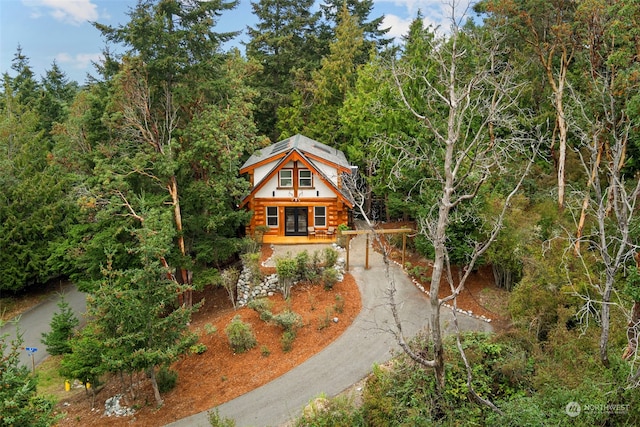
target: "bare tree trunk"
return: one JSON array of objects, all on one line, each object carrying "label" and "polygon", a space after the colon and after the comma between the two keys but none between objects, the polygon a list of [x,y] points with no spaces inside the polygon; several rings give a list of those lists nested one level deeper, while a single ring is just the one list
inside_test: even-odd
[{"label": "bare tree trunk", "polygon": [[563,101],[563,95],[567,69],[568,65],[563,63],[563,65],[555,94],[556,112],[559,130],[559,154],[557,175],[558,185],[558,206],[561,211],[564,207],[565,199],[565,189],[566,185],[565,180],[565,171],[567,147],[567,127],[564,110]]},{"label": "bare tree trunk", "polygon": [[[601,363],[608,368],[610,364],[608,357],[608,344],[610,328],[610,307],[612,284],[610,287],[608,282],[605,286],[605,292],[603,293],[603,297],[601,313],[601,333],[599,345],[599,351]],[[614,282],[611,279],[611,284]]]},{"label": "bare tree trunk", "polygon": [[[587,210],[591,199],[589,193],[587,192],[584,197],[579,221],[576,234],[576,241],[574,247],[575,254],[577,255],[580,253],[580,249],[582,234],[587,214]],[[600,147],[597,151],[597,155],[593,164],[587,185],[587,188],[591,188],[593,184],[600,167],[601,160],[604,144],[600,144]],[[598,138],[595,135],[594,138]]]},{"label": "bare tree trunk", "polygon": [[[168,185],[167,188],[171,197],[174,210],[174,219],[177,231],[178,247],[182,256],[186,258],[186,253],[183,233],[183,229],[180,204],[177,183],[176,177],[172,176]],[[185,304],[190,308],[192,304],[192,294],[190,278],[188,272],[184,267],[180,267],[179,272],[182,283],[188,286],[188,290],[179,296],[180,300],[180,305]]]},{"label": "bare tree trunk", "polygon": [[637,352],[638,339],[640,324],[640,302],[636,301],[632,307],[630,319],[627,326],[627,336],[628,344],[623,354],[622,359],[627,360],[634,356]]},{"label": "bare tree trunk", "polygon": [[[594,118],[591,112],[582,107],[591,101],[581,99],[574,93],[574,102],[581,114],[575,117],[576,122],[572,128],[577,136],[584,142],[583,150],[575,150],[582,161],[583,169],[590,175],[589,186],[585,190],[585,200],[582,206],[581,219],[578,225],[580,239],[583,228],[584,220],[590,205],[593,218],[597,225],[597,231],[590,239],[599,258],[601,268],[595,272],[600,277],[588,278],[593,285],[594,292],[588,296],[577,294],[587,302],[580,310],[583,316],[589,316],[594,304],[600,304],[600,323],[599,354],[601,362],[605,367],[609,367],[608,346],[610,333],[612,298],[616,293],[615,284],[616,278],[637,250],[631,238],[631,228],[636,210],[635,205],[640,194],[640,179],[635,177],[627,183],[623,170],[626,148],[632,123],[624,110],[616,106],[615,97],[609,82],[612,76],[595,72],[592,87],[601,100],[601,117]],[[585,268],[586,275],[591,277],[594,273],[591,268]],[[587,160],[582,156],[585,150],[590,154]],[[604,163],[600,162],[603,156],[608,160]],[[579,250],[574,250],[575,255],[580,256]],[[600,296],[599,302],[593,295]]]},{"label": "bare tree trunk", "polygon": [[164,403],[159,391],[155,369],[155,367],[151,367],[149,370],[149,374],[152,387],[154,393],[154,397],[156,401],[157,407],[161,407]]}]

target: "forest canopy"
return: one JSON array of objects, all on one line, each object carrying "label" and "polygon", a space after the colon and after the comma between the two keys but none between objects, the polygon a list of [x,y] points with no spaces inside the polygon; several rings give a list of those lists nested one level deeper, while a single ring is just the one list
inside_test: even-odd
[{"label": "forest canopy", "polygon": [[[481,0],[462,22],[452,16],[451,29],[430,28],[419,11],[401,43],[392,44],[379,16],[371,16],[373,0],[324,1],[318,9],[313,1],[259,0],[251,4],[258,23],[249,29],[245,52],[222,47],[237,34],[216,32],[217,22],[237,1],[140,1],[122,26],[94,25],[108,44],[119,46],[120,55],[107,50],[92,79],[82,86],[70,81],[55,62],[40,80],[34,76],[27,53],[18,48],[10,70],[2,75],[0,104],[0,291],[15,293],[63,276],[90,294],[112,281],[124,289],[133,276],[175,290],[163,275],[173,275],[183,292],[213,283],[221,270],[243,252],[248,242],[243,232],[252,212],[236,208],[249,191],[249,182],[237,172],[252,152],[297,132],[344,151],[350,163],[358,166],[362,213],[374,221],[410,220],[418,227],[411,249],[440,262],[440,275],[467,274],[467,266],[491,265],[498,285],[510,291],[510,313],[515,325],[527,330],[534,342],[593,329],[597,358],[606,367],[626,361],[636,362],[640,296],[637,277],[640,229],[635,207],[640,191],[640,2],[604,1]],[[630,383],[637,385],[639,374],[632,370]]]}]

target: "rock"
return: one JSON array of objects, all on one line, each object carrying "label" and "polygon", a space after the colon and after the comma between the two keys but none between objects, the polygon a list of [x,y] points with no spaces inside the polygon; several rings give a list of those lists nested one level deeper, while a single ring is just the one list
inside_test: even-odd
[{"label": "rock", "polygon": [[133,409],[125,407],[120,405],[121,393],[110,398],[105,401],[105,410],[103,415],[109,417],[113,416],[117,417],[134,415],[135,411]]},{"label": "rock", "polygon": [[334,323],[338,323],[339,320],[338,317],[334,317],[333,320]]}]

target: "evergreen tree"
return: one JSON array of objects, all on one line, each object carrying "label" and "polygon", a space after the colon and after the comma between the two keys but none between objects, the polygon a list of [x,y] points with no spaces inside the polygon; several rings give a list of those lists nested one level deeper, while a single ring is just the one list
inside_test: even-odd
[{"label": "evergreen tree", "polygon": [[[54,412],[55,405],[53,401],[37,395],[37,377],[33,375],[28,367],[20,364],[19,355],[23,342],[20,335],[9,341],[8,335],[0,335],[0,359],[0,410],[0,426],[17,426],[44,427],[54,425],[58,419]],[[0,322],[0,328],[4,324]]]},{"label": "evergreen tree", "polygon": [[51,331],[47,333],[42,333],[42,338],[41,342],[46,345],[48,354],[55,355],[65,354],[71,352],[70,340],[75,332],[75,328],[79,325],[79,321],[71,308],[62,296],[58,304],[59,311],[54,314],[50,325]]},{"label": "evergreen tree", "polygon": [[178,283],[163,261],[168,256],[175,233],[170,213],[160,207],[156,198],[131,201],[131,214],[138,224],[130,230],[134,238],[130,250],[136,265],[125,270],[116,269],[111,262],[110,254],[106,253],[106,261],[103,265],[103,277],[95,287],[95,291],[88,299],[88,316],[91,320],[89,326],[79,339],[73,341],[72,353],[87,354],[93,359],[94,350],[86,347],[99,343],[100,364],[91,368],[71,354],[63,365],[67,371],[75,376],[84,375],[96,376],[101,372],[115,372],[131,374],[145,372],[149,375],[157,404],[161,406],[162,402],[155,375],[158,369],[174,361],[195,343],[197,336],[189,332],[188,326],[194,307],[175,306],[176,296],[185,290],[186,286]]},{"label": "evergreen tree", "polygon": [[260,0],[252,3],[253,14],[259,19],[255,27],[248,27],[249,42],[246,47],[247,57],[261,65],[262,69],[250,82],[261,93],[257,99],[256,120],[259,132],[270,137],[273,142],[281,138],[276,129],[276,113],[278,108],[290,105],[294,85],[295,71],[307,76],[318,67],[323,53],[319,51],[317,26],[320,18],[320,12],[312,12],[314,0]]},{"label": "evergreen tree", "polygon": [[50,70],[47,70],[46,74],[42,81],[41,90],[41,94],[37,104],[37,109],[41,117],[41,127],[49,136],[52,132],[54,123],[64,123],[68,115],[69,108],[74,99],[77,88],[77,84],[73,83],[69,83],[64,73],[61,71],[56,62],[54,62]]},{"label": "evergreen tree", "polygon": [[356,58],[363,43],[362,32],[354,18],[350,14],[346,7],[343,7],[339,26],[336,30],[336,37],[330,46],[330,54],[321,60],[321,67],[312,73],[312,84],[298,89],[297,99],[306,101],[279,110],[278,117],[281,121],[279,128],[285,136],[289,136],[299,129],[306,135],[342,149],[345,142],[340,136],[338,112],[349,90],[353,88],[356,80],[358,64]]},{"label": "evergreen tree", "polygon": [[[48,262],[52,245],[63,239],[70,223],[74,222],[74,214],[66,196],[68,188],[67,177],[53,160],[50,151],[50,141],[41,129],[41,117],[37,112],[34,104],[22,104],[19,99],[30,102],[32,93],[14,92],[12,86],[17,80],[5,75],[0,112],[0,164],[2,168],[0,183],[3,188],[0,207],[0,267],[4,273],[0,279],[0,289],[16,291],[35,283],[43,283],[60,273],[50,269]],[[23,89],[29,85],[17,85]]]},{"label": "evergreen tree", "polygon": [[322,26],[322,37],[326,55],[330,43],[334,36],[336,30],[340,23],[341,15],[343,6],[345,6],[363,33],[364,42],[357,57],[357,64],[363,64],[367,62],[371,51],[381,52],[386,49],[393,40],[386,37],[391,28],[380,28],[385,16],[381,16],[368,20],[374,5],[374,0],[325,0],[320,5],[325,21]]},{"label": "evergreen tree", "polygon": [[29,62],[29,58],[23,54],[21,46],[19,45],[12,61],[11,67],[15,74],[14,77],[7,79],[9,87],[16,97],[19,104],[30,107],[35,107],[36,103],[38,99],[39,85],[35,78]]},{"label": "evergreen tree", "polygon": [[[130,215],[130,202],[146,194],[163,198],[173,212],[176,244],[175,250],[164,260],[178,267],[177,278],[183,284],[192,280],[188,272],[200,258],[196,248],[203,248],[197,230],[203,230],[202,223],[185,225],[186,220],[195,220],[195,215],[218,215],[222,218],[230,216],[235,207],[231,202],[237,193],[226,191],[224,200],[199,200],[183,192],[215,185],[217,173],[228,173],[228,169],[218,171],[212,164],[203,175],[201,167],[206,158],[189,157],[203,153],[193,149],[194,144],[226,143],[230,140],[242,146],[241,150],[252,151],[255,140],[249,125],[244,132],[223,134],[209,142],[209,135],[199,135],[195,141],[189,127],[206,114],[242,114],[243,118],[226,116],[225,120],[243,122],[244,118],[251,118],[250,93],[243,84],[246,70],[237,56],[220,52],[220,45],[232,37],[234,33],[217,33],[212,29],[220,13],[234,7],[238,2],[187,2],[165,0],[160,2],[142,1],[130,14],[130,22],[117,28],[96,24],[109,41],[126,44],[128,51],[108,86],[109,101],[105,110],[108,118],[109,140],[95,159],[95,186],[88,192],[122,210],[121,214]],[[230,221],[219,228],[237,226],[239,221]],[[228,76],[233,73],[241,73],[242,79]],[[202,254],[203,262],[212,261]],[[185,202],[194,203],[185,210]],[[221,231],[209,225],[214,232]]]}]

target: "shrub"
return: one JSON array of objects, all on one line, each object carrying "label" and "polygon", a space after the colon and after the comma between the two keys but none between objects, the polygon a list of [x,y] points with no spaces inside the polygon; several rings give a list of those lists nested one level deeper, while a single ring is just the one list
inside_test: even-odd
[{"label": "shrub", "polygon": [[204,343],[199,343],[192,345],[190,348],[190,352],[193,354],[202,354],[207,351],[208,348],[207,347]]},{"label": "shrub", "polygon": [[336,294],[335,298],[336,302],[334,306],[334,309],[336,313],[342,313],[344,310],[345,302],[344,298],[340,294]]},{"label": "shrub", "polygon": [[287,299],[290,297],[290,291],[291,287],[297,276],[297,265],[296,260],[289,258],[280,258],[276,260],[276,269],[284,298]]},{"label": "shrub", "polygon": [[237,285],[240,275],[240,271],[235,268],[230,268],[222,271],[221,276],[221,281],[222,285],[227,292],[230,300],[235,310],[237,308],[236,295]]},{"label": "shrub", "polygon": [[326,328],[330,326],[331,322],[332,310],[328,307],[326,307],[324,316],[320,317],[319,316],[318,330],[321,330]]},{"label": "shrub", "polygon": [[260,351],[261,349],[261,355],[264,357],[268,357],[271,353],[269,349],[266,345],[262,345]]},{"label": "shrub", "polygon": [[297,427],[356,427],[365,425],[362,412],[354,403],[352,399],[341,396],[328,400],[323,396],[315,399],[305,408],[302,416],[296,420],[294,425]]},{"label": "shrub", "polygon": [[206,323],[204,327],[206,334],[209,335],[217,333],[217,328],[216,326],[211,324],[212,323]]},{"label": "shrub", "polygon": [[263,274],[260,268],[260,252],[252,252],[241,255],[242,262],[248,269],[250,273],[250,281],[253,287],[254,286],[261,282],[263,278]]},{"label": "shrub", "polygon": [[325,268],[333,268],[335,265],[337,261],[339,254],[336,250],[330,247],[324,249],[324,259],[325,260],[324,265]]},{"label": "shrub", "polygon": [[321,272],[322,270],[321,265],[321,261],[320,256],[318,251],[314,251],[313,255],[307,265],[304,275],[304,279],[313,284],[317,284],[321,278]]},{"label": "shrub", "polygon": [[299,328],[303,327],[303,322],[302,318],[299,314],[289,310],[285,310],[284,312],[272,316],[271,322],[283,328],[284,332],[292,332],[295,334]]},{"label": "shrub", "polygon": [[235,427],[236,425],[235,420],[225,417],[221,417],[217,408],[207,413],[209,422],[212,427]]},{"label": "shrub", "polygon": [[267,322],[272,320],[273,314],[271,313],[272,303],[268,298],[258,298],[251,301],[247,304],[248,308],[249,308],[255,311],[260,314],[260,319]]},{"label": "shrub", "polygon": [[338,278],[339,274],[337,270],[333,268],[329,268],[324,270],[322,274],[322,278],[323,284],[325,289],[328,290],[332,289],[334,285],[338,282]]},{"label": "shrub", "polygon": [[284,352],[288,352],[292,349],[293,341],[294,341],[296,337],[296,333],[293,331],[285,331],[283,334],[281,339],[282,349]]},{"label": "shrub", "polygon": [[242,321],[239,315],[236,315],[225,329],[230,345],[235,353],[243,353],[256,346],[257,342],[250,325]]},{"label": "shrub", "polygon": [[158,371],[156,375],[156,379],[158,387],[160,393],[165,393],[173,389],[177,382],[178,375],[177,371],[169,369],[166,365],[163,365]]},{"label": "shrub", "polygon": [[310,264],[309,259],[309,253],[305,250],[300,252],[295,256],[296,272],[297,279],[301,279],[306,278],[307,273],[309,264]]},{"label": "shrub", "polygon": [[415,238],[415,246],[417,253],[429,259],[433,259],[435,254],[432,242],[425,236],[419,233]]}]

